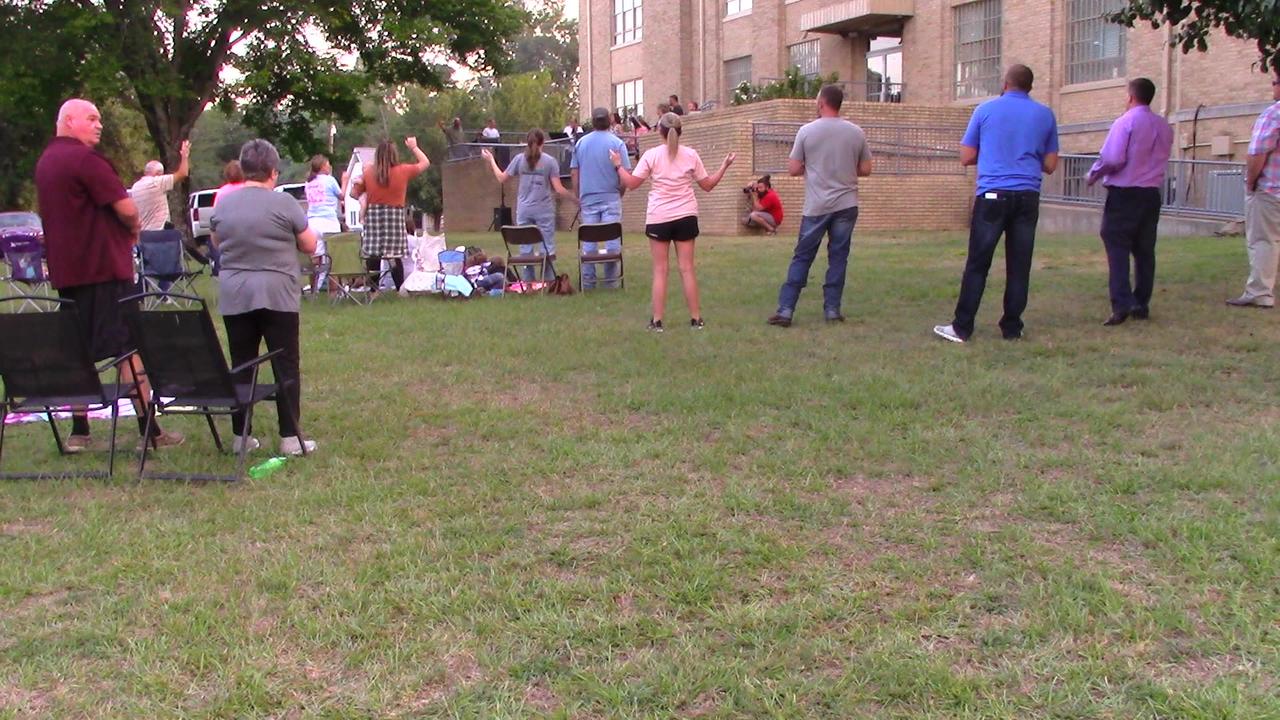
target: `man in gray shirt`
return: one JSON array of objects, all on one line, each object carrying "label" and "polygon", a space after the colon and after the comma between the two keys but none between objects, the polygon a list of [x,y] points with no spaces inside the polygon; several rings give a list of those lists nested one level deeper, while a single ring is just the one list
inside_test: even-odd
[{"label": "man in gray shirt", "polygon": [[818,118],[799,129],[790,156],[788,170],[790,176],[805,176],[805,200],[797,243],[786,279],[780,290],[777,312],[768,319],[769,325],[790,327],[801,290],[805,287],[824,234],[828,236],[828,268],[824,285],[824,317],[829,322],[842,322],[841,304],[852,234],[858,211],[857,186],[859,177],[869,176],[872,171],[872,159],[863,129],[839,117],[844,92],[835,84],[822,87],[817,98]]}]

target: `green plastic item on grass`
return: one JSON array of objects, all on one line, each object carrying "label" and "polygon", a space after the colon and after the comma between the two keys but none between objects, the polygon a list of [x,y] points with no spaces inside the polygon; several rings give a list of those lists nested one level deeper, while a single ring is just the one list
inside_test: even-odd
[{"label": "green plastic item on grass", "polygon": [[254,479],[263,479],[285,465],[287,458],[283,456],[277,456],[268,459],[250,468],[248,472],[249,476]]}]

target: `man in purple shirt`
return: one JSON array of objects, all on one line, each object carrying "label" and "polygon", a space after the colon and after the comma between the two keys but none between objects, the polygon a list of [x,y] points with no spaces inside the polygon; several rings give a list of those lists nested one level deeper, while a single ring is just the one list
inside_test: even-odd
[{"label": "man in purple shirt", "polygon": [[[1111,315],[1103,324],[1107,326],[1119,325],[1129,318],[1147,319],[1153,291],[1155,270],[1155,249],[1165,173],[1171,151],[1173,136],[1172,129],[1165,119],[1151,111],[1150,106],[1156,91],[1154,83],[1146,78],[1136,78],[1128,84],[1127,111],[1114,122],[1102,147],[1099,158],[1088,173],[1087,184],[1092,186],[1100,177],[1107,189],[1100,234],[1108,257]],[[1132,255],[1135,284],[1130,283],[1130,256]]]}]

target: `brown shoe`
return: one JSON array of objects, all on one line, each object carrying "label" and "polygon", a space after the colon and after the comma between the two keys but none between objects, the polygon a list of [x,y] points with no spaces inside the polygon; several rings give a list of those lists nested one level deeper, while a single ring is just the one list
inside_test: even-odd
[{"label": "brown shoe", "polygon": [[74,434],[69,436],[63,444],[64,449],[67,454],[76,454],[84,451],[89,450],[93,447],[93,438],[89,435],[78,435]]},{"label": "brown shoe", "polygon": [[789,327],[792,323],[792,318],[781,314],[777,314],[770,316],[767,320],[767,324],[780,327]]},{"label": "brown shoe", "polygon": [[[165,431],[153,436],[152,449],[156,450],[180,445],[185,442],[185,436],[177,431]],[[139,451],[143,450],[143,441],[140,439],[135,449]]]}]

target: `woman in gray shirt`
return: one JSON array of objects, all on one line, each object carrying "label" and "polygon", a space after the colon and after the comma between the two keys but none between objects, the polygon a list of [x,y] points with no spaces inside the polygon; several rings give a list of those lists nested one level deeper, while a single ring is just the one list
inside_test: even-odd
[{"label": "woman in gray shirt", "polygon": [[[273,191],[278,178],[279,154],[269,142],[259,139],[246,143],[241,150],[239,162],[246,178],[242,189],[222,199],[216,207],[211,222],[213,242],[221,254],[219,310],[223,314],[232,366],[257,358],[263,339],[269,351],[282,350],[273,363],[281,390],[276,394],[282,454],[301,454],[304,442],[298,433],[301,388],[299,338],[300,325],[299,252],[309,255],[315,251],[317,239],[297,201],[290,195]],[[242,413],[231,416],[237,453],[246,443],[250,451],[259,446]],[[316,442],[305,440],[306,452],[316,450]],[[248,372],[236,382],[251,382]]]},{"label": "woman in gray shirt", "polygon": [[[518,177],[518,196],[516,210],[516,224],[521,225],[534,225],[539,228],[547,249],[547,253],[553,261],[556,255],[555,234],[555,222],[556,210],[552,192],[566,199],[576,200],[575,196],[564,188],[560,180],[560,165],[554,157],[541,151],[547,137],[543,131],[535,128],[526,135],[526,151],[513,157],[505,171],[499,168],[489,149],[482,149],[481,153],[488,161],[492,172],[499,183],[503,183],[510,177]],[[527,255],[535,251],[533,246],[523,244],[520,248],[521,253]],[[533,279],[533,269],[526,267],[524,273],[526,282]]]}]

